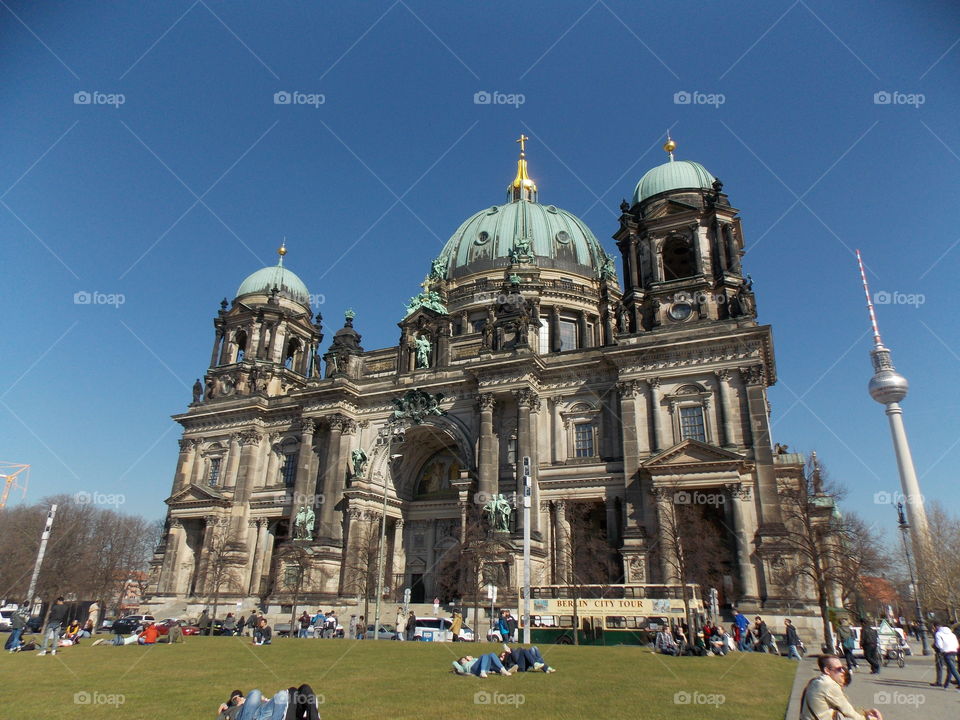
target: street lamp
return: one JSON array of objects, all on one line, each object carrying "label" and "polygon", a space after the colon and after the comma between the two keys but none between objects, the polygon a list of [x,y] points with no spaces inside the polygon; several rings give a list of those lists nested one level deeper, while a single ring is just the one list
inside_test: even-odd
[{"label": "street lamp", "polygon": [[909,532],[909,525],[905,516],[902,502],[897,502],[898,523],[910,577],[911,585],[915,602],[915,612],[917,616],[919,624],[919,631],[922,647],[922,654],[925,656],[929,654],[926,636],[924,617],[922,611],[920,601],[919,590],[915,580],[911,556],[907,540],[907,536]]},{"label": "street lamp", "polygon": [[[379,641],[381,601],[383,590],[383,570],[385,550],[388,491],[388,479],[392,479],[392,465],[395,460],[403,457],[401,453],[391,453],[388,458],[387,471],[384,475],[382,503],[380,540],[378,551],[374,633],[374,639]],[[402,443],[404,439],[403,427],[395,425],[389,427],[386,436],[381,436],[380,442],[387,444],[389,450],[396,444]]]}]

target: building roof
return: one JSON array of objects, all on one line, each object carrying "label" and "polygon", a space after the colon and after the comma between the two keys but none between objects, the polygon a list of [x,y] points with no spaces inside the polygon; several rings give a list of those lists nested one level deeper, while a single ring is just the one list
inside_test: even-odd
[{"label": "building roof", "polygon": [[676,190],[697,189],[710,189],[716,178],[706,168],[697,162],[686,160],[671,160],[666,163],[655,167],[646,172],[641,178],[636,187],[632,202],[637,203],[664,192]]}]

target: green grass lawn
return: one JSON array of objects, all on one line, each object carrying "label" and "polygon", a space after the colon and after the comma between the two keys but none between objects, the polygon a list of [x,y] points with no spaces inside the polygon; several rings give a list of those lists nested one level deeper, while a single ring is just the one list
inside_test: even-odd
[{"label": "green grass lawn", "polygon": [[503,718],[515,713],[518,718],[605,718],[778,720],[783,717],[797,663],[766,655],[734,653],[726,657],[676,658],[657,656],[644,647],[541,647],[548,662],[559,670],[554,674],[530,673],[484,679],[456,676],[448,671],[458,652],[497,651],[498,645],[279,639],[271,646],[253,647],[248,638],[187,638],[184,644],[145,647],[81,646],[63,649],[54,657],[25,653],[0,655],[4,720],[84,719],[123,720],[209,720],[232,689],[259,688],[269,695],[286,686],[308,683],[325,699],[319,710],[323,718],[430,719]]}]

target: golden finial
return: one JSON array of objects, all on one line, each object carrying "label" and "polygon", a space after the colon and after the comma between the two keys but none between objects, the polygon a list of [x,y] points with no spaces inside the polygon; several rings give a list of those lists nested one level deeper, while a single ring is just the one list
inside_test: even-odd
[{"label": "golden finial", "polygon": [[525,144],[530,138],[522,134],[516,141],[521,147],[519,156],[516,176],[513,182],[508,188],[509,197],[514,201],[521,200],[527,200],[532,202],[536,202],[536,194],[537,190],[536,185],[533,180],[529,177],[527,170],[527,162],[525,156]]},{"label": "golden finial", "polygon": [[277,253],[279,257],[279,260],[278,264],[282,266],[283,257],[288,253],[285,246],[285,235],[284,237],[281,246],[277,249]]},{"label": "golden finial", "polygon": [[671,162],[674,160],[673,151],[676,149],[677,145],[675,141],[673,141],[668,130],[667,135],[667,140],[663,147],[664,151],[668,153],[669,159]]}]

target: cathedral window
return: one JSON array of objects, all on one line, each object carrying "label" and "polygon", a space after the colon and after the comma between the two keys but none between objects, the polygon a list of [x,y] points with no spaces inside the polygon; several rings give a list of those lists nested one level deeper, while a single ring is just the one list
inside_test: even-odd
[{"label": "cathedral window", "polygon": [[538,349],[541,354],[547,354],[550,350],[550,343],[549,338],[550,332],[549,325],[547,322],[543,322],[538,330]]},{"label": "cathedral window", "polygon": [[285,454],[281,472],[281,476],[284,486],[288,488],[293,487],[295,481],[297,460],[298,454],[296,453]]},{"label": "cathedral window", "polygon": [[666,240],[662,248],[663,278],[666,281],[689,277],[696,275],[694,252],[688,240],[679,236],[672,236]]},{"label": "cathedral window", "polygon": [[679,407],[681,439],[692,439],[706,442],[706,436],[703,407],[699,405]]},{"label": "cathedral window", "polygon": [[243,361],[245,355],[247,343],[247,335],[245,331],[241,330],[235,334],[236,357],[235,362],[239,362]]},{"label": "cathedral window", "polygon": [[595,449],[594,428],[593,423],[577,423],[574,427],[574,435],[575,457],[581,458],[596,457]]},{"label": "cathedral window", "polygon": [[220,482],[221,458],[217,457],[215,458],[211,458],[209,467],[208,480],[208,484],[211,488],[217,486]]},{"label": "cathedral window", "polygon": [[508,441],[507,446],[507,463],[511,465],[515,465],[517,461],[516,459],[517,455],[517,439],[515,436],[511,436]]},{"label": "cathedral window", "polygon": [[576,349],[578,346],[578,330],[577,323],[573,320],[560,319],[559,323],[560,341],[560,351]]}]

